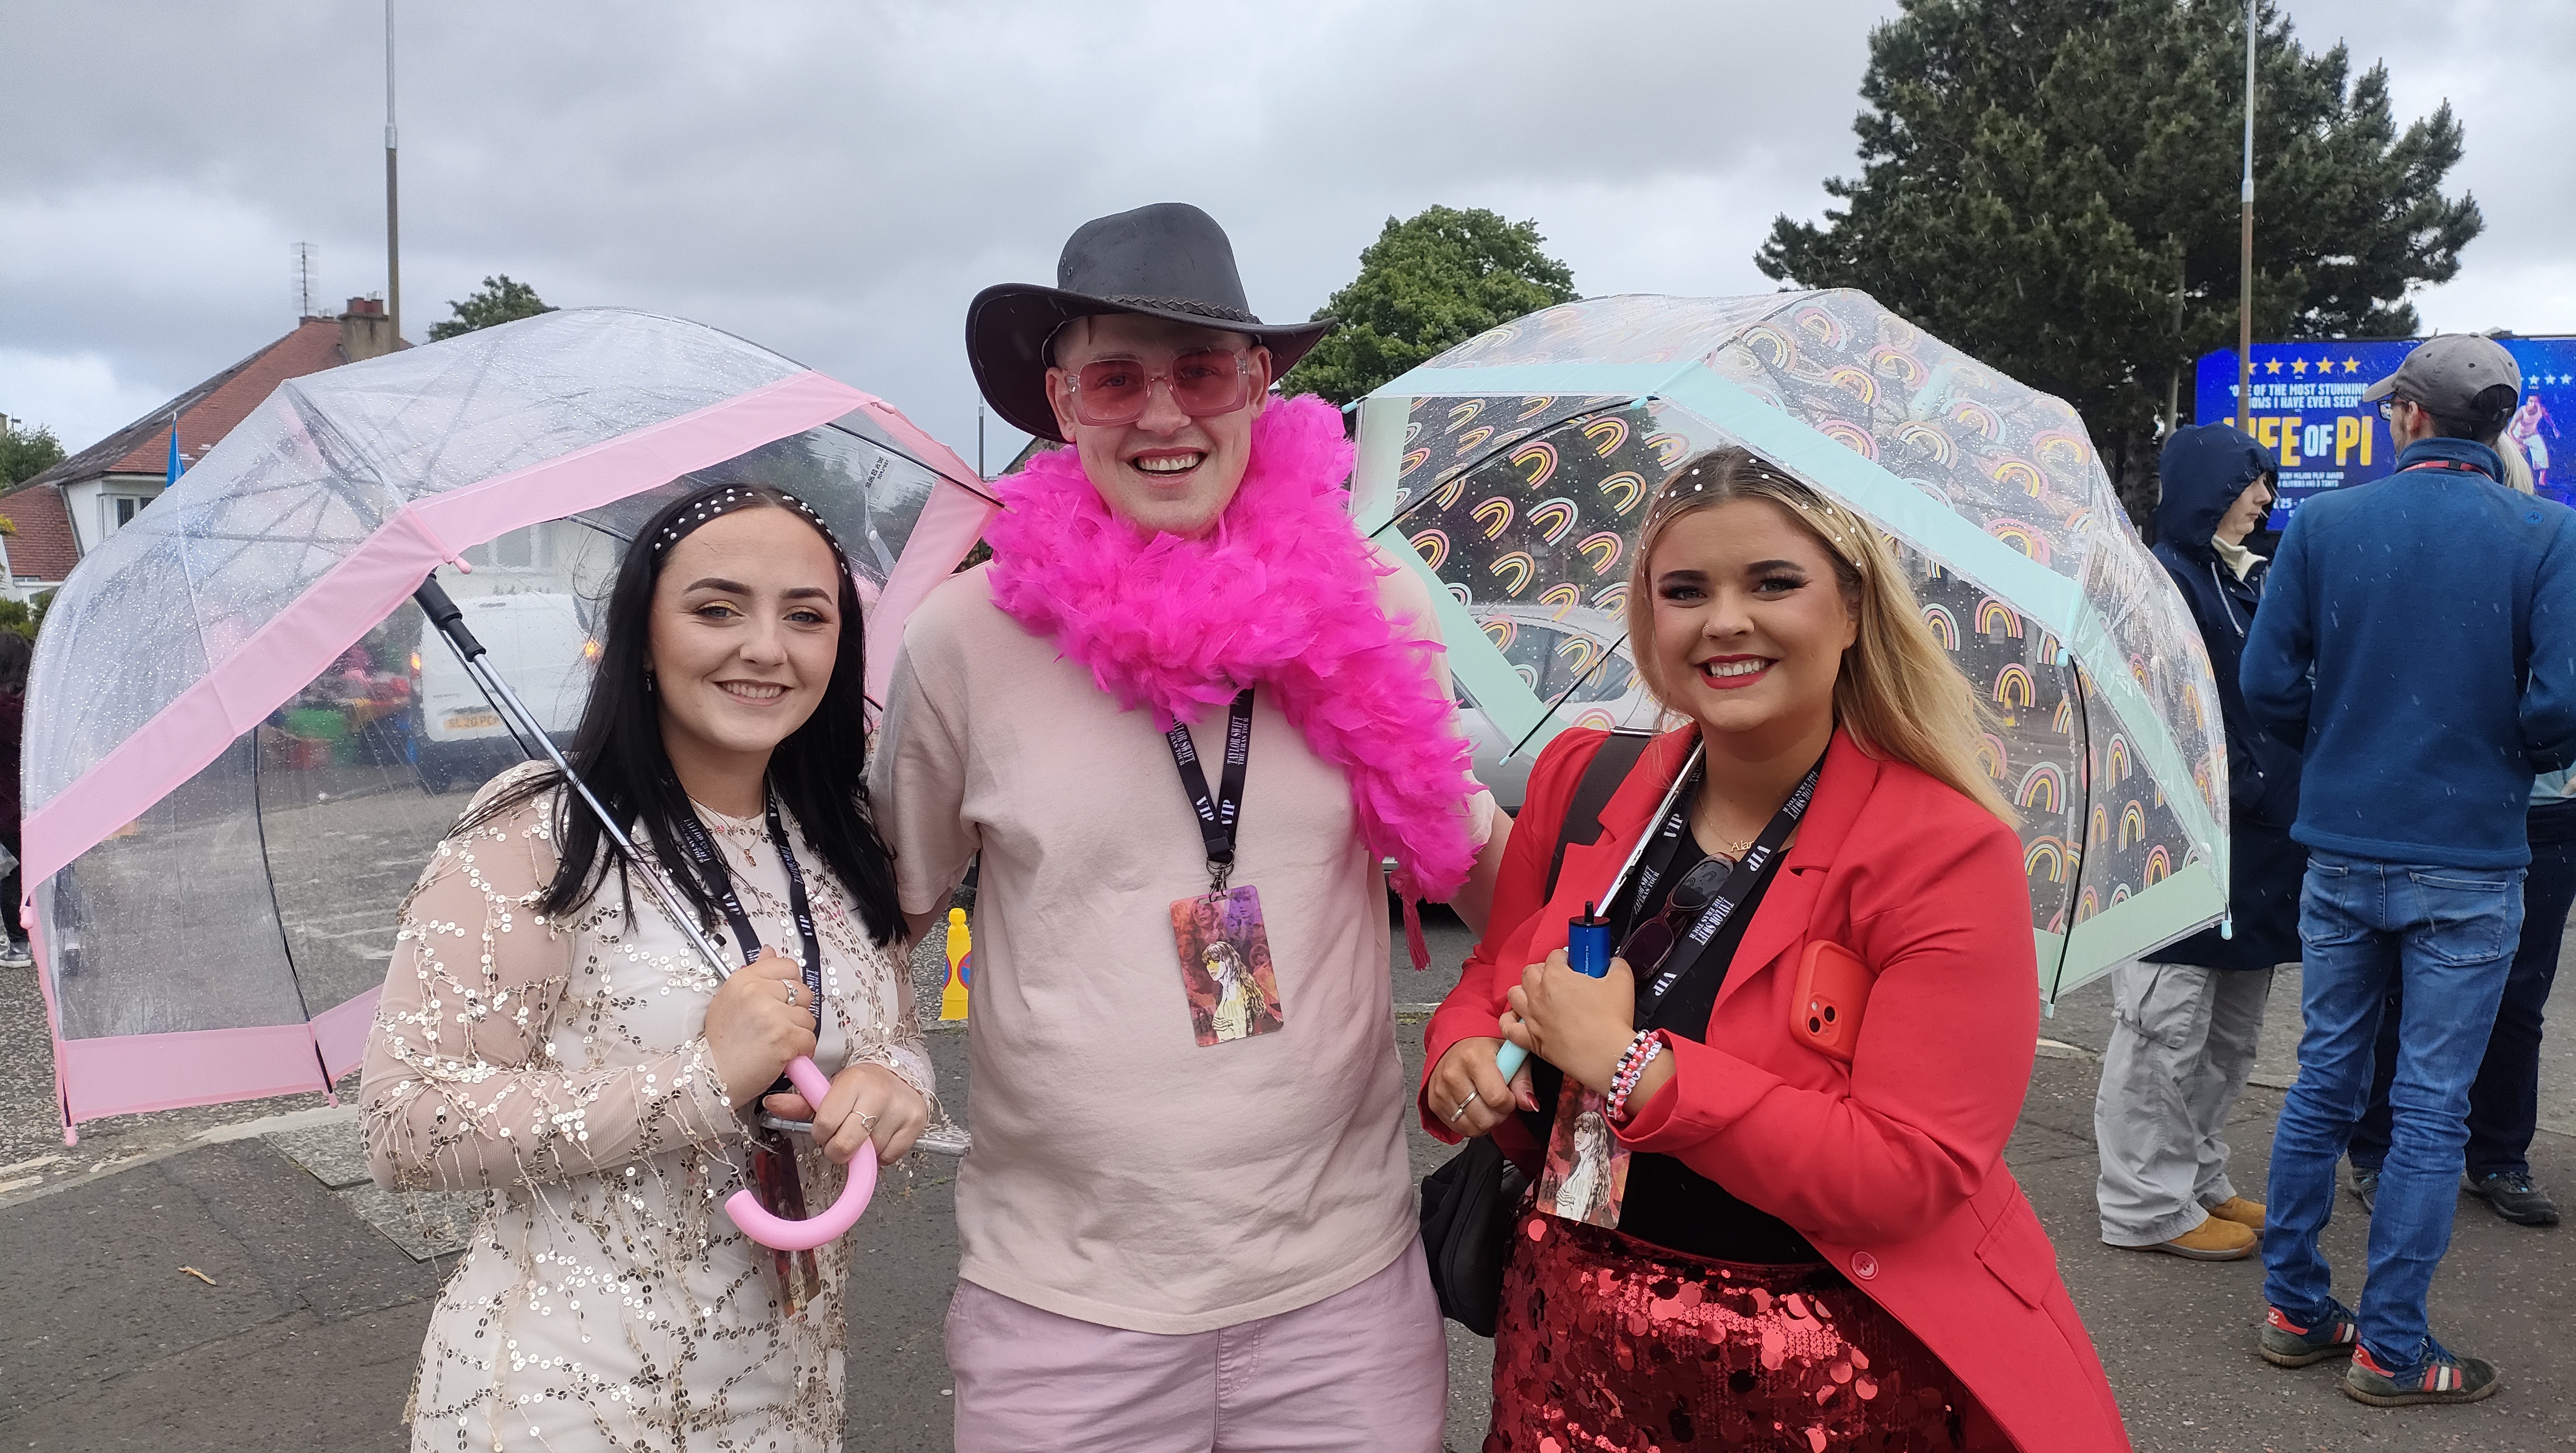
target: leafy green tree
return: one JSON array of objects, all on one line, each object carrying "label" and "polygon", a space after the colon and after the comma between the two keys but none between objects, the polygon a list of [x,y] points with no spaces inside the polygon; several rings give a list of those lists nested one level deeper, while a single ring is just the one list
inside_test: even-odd
[{"label": "leafy green tree", "polygon": [[30,426],[17,421],[7,421],[0,428],[0,489],[11,487],[53,466],[65,457],[65,451],[50,429],[40,425]]},{"label": "leafy green tree", "polygon": [[433,324],[429,335],[432,341],[443,340],[493,326],[553,311],[530,286],[510,279],[506,274],[484,278],[483,287],[463,301],[451,300],[452,319]]},{"label": "leafy green tree", "polygon": [[1313,316],[1342,320],[1284,379],[1288,392],[1314,392],[1344,405],[1446,349],[1518,316],[1577,299],[1568,267],[1539,250],[1544,239],[1530,220],[1511,224],[1492,211],[1434,206],[1405,221],[1389,218],[1377,240],[1361,253],[1359,275]]},{"label": "leafy green tree", "polygon": [[[1769,276],[1805,287],[1855,287],[2020,380],[2068,399],[2084,417],[2134,516],[2151,507],[2159,422],[2199,354],[2237,340],[2244,68],[2244,8],[2235,0],[1904,0],[1904,14],[1874,31],[1858,120],[1862,178],[1825,184],[1844,205],[1816,225],[1781,216],[1755,262]],[[2398,131],[2384,66],[2351,81],[2345,47],[2309,54],[2271,0],[2258,12],[2254,327],[2257,337],[2307,339],[2409,335],[2419,327],[2408,289],[2449,279],[2484,222],[2471,197],[2445,198],[2440,182],[2461,157],[2464,137],[2447,104]]]},{"label": "leafy green tree", "polygon": [[15,600],[0,598],[0,630],[13,631],[31,640],[36,639],[55,592],[49,590],[37,596],[32,606]]}]

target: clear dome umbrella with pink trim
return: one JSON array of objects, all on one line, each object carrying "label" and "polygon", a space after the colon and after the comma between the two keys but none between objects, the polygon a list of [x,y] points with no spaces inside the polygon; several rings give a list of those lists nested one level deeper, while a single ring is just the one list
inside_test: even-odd
[{"label": "clear dome umbrella with pink trim", "polygon": [[[662,502],[710,477],[773,483],[807,498],[849,548],[869,612],[870,685],[880,690],[909,610],[971,547],[992,506],[975,471],[884,402],[732,335],[681,320],[617,309],[565,310],[287,382],[156,502],[89,554],[53,598],[35,654],[24,732],[23,916],[38,955],[65,1126],[105,1116],[329,1089],[357,1066],[393,942],[396,904],[474,787],[570,733],[586,698],[592,629],[628,537]],[[441,577],[528,715],[523,723],[428,628],[412,594],[442,564]]]}]

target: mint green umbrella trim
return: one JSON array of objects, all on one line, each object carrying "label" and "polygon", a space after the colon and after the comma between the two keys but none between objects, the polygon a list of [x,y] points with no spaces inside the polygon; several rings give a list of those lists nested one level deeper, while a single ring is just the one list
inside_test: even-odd
[{"label": "mint green umbrella trim", "polygon": [[[2209,859],[2185,863],[2173,875],[2126,900],[2107,907],[2071,929],[2071,944],[2063,962],[2070,966],[2055,985],[2043,987],[2044,996],[2052,1000],[2101,976],[2114,964],[2171,943],[2217,920],[2227,909],[2224,885]],[[2108,952],[2087,952],[2091,941],[2107,941]]]},{"label": "mint green umbrella trim", "polygon": [[1360,402],[1359,454],[1352,475],[1352,516],[1364,532],[1373,533],[1391,513],[1396,482],[1403,455],[1403,433],[1409,401],[1373,394]]},{"label": "mint green umbrella trim", "polygon": [[1414,369],[1371,392],[1370,398],[1388,397],[1542,395],[1628,395],[1638,399],[1655,395],[1680,372],[1700,367],[1695,359],[1639,364],[1544,364],[1449,368],[1427,365]]}]

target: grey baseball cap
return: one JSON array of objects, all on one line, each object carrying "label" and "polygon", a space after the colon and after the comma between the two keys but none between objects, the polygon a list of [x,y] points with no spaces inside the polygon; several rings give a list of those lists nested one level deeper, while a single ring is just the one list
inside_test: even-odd
[{"label": "grey baseball cap", "polygon": [[2518,400],[2520,389],[2519,368],[2510,353],[2493,339],[2472,333],[2431,337],[2408,354],[2394,373],[2369,385],[2360,396],[2364,402],[2374,402],[2395,394],[2413,400],[2437,416],[2470,420],[2479,414],[2475,401],[2486,390],[2500,384],[2510,387]]}]

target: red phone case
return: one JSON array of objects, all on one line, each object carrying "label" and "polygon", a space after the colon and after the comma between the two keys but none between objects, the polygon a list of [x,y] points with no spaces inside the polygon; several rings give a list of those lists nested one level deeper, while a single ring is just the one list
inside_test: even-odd
[{"label": "red phone case", "polygon": [[1874,973],[1854,952],[1828,940],[1810,942],[1802,957],[1792,1015],[1792,1034],[1819,1052],[1846,1064],[1851,1063]]}]

